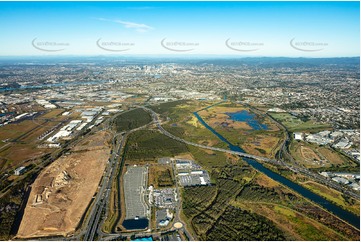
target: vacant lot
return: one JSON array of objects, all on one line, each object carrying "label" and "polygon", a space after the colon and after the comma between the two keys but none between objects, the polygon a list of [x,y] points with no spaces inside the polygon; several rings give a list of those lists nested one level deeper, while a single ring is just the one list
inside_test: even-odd
[{"label": "vacant lot", "polygon": [[[20,227],[18,232],[17,237],[22,238],[61,235],[65,236],[70,233],[74,232],[90,201],[96,191],[106,165],[109,156],[110,148],[108,143],[110,136],[104,132],[100,132],[86,138],[83,143],[75,148],[76,151],[67,156],[63,156],[44,169],[35,181],[32,188]],[[88,146],[83,144],[89,142]]]},{"label": "vacant lot", "polygon": [[335,165],[354,165],[354,162],[350,161],[349,159],[335,151],[325,147],[317,147],[317,150],[320,154],[321,155],[331,163]]},{"label": "vacant lot", "polygon": [[322,156],[319,153],[315,147],[304,142],[292,141],[291,145],[290,146],[290,153],[297,162],[304,165],[309,168],[324,167],[328,167],[332,164]]},{"label": "vacant lot", "polygon": [[155,188],[170,187],[174,186],[174,180],[172,168],[170,165],[158,165],[154,164],[149,167],[149,172],[148,176],[149,180],[148,184],[154,186]]}]

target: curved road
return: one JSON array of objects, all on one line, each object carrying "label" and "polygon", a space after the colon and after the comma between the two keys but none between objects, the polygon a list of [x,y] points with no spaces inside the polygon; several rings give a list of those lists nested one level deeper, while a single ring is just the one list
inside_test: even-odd
[{"label": "curved road", "polygon": [[360,199],[359,195],[353,191],[331,180],[327,180],[326,178],[322,176],[317,173],[312,172],[305,168],[298,166],[295,164],[291,165],[284,162],[280,160],[271,159],[254,155],[249,154],[242,152],[234,151],[226,149],[208,146],[202,145],[182,139],[170,133],[161,126],[161,122],[158,117],[158,114],[153,111],[153,110],[143,106],[141,106],[144,110],[150,113],[153,119],[153,121],[157,126],[160,131],[165,135],[173,139],[183,143],[201,148],[217,151],[223,152],[231,154],[238,155],[242,157],[249,158],[274,164],[283,166],[296,173],[300,173],[321,183],[325,185],[333,188],[356,199]]}]

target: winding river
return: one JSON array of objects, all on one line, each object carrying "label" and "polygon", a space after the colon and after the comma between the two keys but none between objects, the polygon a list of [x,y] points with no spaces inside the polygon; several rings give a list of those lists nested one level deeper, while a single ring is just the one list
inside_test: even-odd
[{"label": "winding river", "polygon": [[[286,186],[300,194],[304,197],[308,199],[317,204],[323,208],[329,211],[341,219],[347,222],[355,227],[359,229],[360,227],[360,217],[352,213],[347,211],[340,207],[332,203],[320,196],[305,188],[274,172],[264,166],[260,163],[253,159],[247,158],[241,158],[245,161],[251,166],[257,170],[263,173],[272,179]],[[199,120],[199,122],[209,130],[221,140],[227,144],[232,151],[246,152],[239,147],[232,144],[225,138],[208,125],[197,112],[194,112],[195,117]]]}]

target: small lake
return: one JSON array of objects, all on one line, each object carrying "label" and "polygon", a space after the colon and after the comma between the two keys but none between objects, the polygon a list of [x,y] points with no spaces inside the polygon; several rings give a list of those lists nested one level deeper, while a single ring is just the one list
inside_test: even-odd
[{"label": "small lake", "polygon": [[[286,186],[300,194],[304,197],[310,200],[319,205],[350,224],[359,229],[360,227],[360,217],[330,202],[324,198],[317,194],[286,178],[281,175],[276,173],[264,166],[256,160],[248,158],[241,158],[245,161],[251,166],[257,170],[261,172],[272,179]],[[208,125],[197,112],[194,112],[195,117],[197,117],[198,121],[215,135],[229,146],[230,150],[235,151],[246,153],[243,149],[238,146],[234,145]]]},{"label": "small lake", "polygon": [[148,227],[149,221],[148,219],[144,218],[143,218],[136,219],[130,219],[124,220],[123,224],[122,225],[128,230],[137,230],[146,229]]},{"label": "small lake", "polygon": [[256,117],[256,115],[248,112],[249,111],[243,110],[242,111],[230,113],[228,112],[224,114],[228,115],[231,120],[236,121],[245,122],[254,130],[268,130],[268,126],[259,122],[255,117]]}]

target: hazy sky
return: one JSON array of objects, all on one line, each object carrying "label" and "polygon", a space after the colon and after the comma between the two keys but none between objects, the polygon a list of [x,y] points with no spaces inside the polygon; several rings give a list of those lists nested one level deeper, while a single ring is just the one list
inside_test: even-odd
[{"label": "hazy sky", "polygon": [[69,55],[120,54],[124,55],[141,54],[174,54],[191,55],[206,54],[256,56],[290,56],[325,57],[358,56],[360,51],[360,2],[74,2],[0,2],[0,55]]}]

